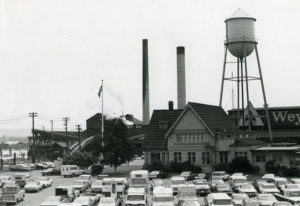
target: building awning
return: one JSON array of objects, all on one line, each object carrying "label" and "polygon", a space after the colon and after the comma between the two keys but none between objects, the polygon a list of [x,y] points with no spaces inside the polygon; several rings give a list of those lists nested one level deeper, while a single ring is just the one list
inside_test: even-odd
[{"label": "building awning", "polygon": [[252,151],[291,151],[300,150],[300,146],[296,146],[298,147],[261,147],[252,149]]}]

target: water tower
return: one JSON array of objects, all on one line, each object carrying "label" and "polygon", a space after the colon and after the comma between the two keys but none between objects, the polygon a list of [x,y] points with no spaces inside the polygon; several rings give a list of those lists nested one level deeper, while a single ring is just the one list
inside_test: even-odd
[{"label": "water tower", "polygon": [[[265,111],[266,115],[267,123],[270,139],[272,142],[272,134],[266,97],[263,80],[260,63],[257,46],[257,41],[255,38],[255,31],[254,26],[256,19],[250,16],[239,8],[235,13],[225,20],[226,28],[226,32],[225,51],[223,69],[221,88],[220,99],[220,106],[222,106],[223,91],[224,85],[225,80],[233,81],[237,83],[237,121],[239,127],[247,127],[248,131],[251,131],[251,128],[255,121],[257,117],[251,115],[251,110],[250,112],[251,104],[249,98],[249,92],[248,81],[256,80],[260,81],[263,97]],[[253,51],[255,51],[258,68],[259,76],[257,77],[248,76],[247,57],[252,54]],[[225,77],[226,69],[226,65],[230,63],[236,64],[236,71],[237,75],[234,77]],[[237,60],[233,62],[228,62],[227,57],[228,50]],[[247,104],[246,112],[245,109],[245,104]]]}]

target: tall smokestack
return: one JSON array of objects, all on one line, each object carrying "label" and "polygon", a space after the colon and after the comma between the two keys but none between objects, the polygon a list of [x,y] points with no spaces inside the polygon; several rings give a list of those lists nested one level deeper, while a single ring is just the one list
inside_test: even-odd
[{"label": "tall smokestack", "polygon": [[149,84],[148,63],[148,41],[147,39],[143,39],[143,124],[148,124],[149,122],[150,114],[149,116],[150,111],[149,104]]},{"label": "tall smokestack", "polygon": [[178,109],[183,109],[186,105],[186,95],[185,76],[185,48],[183,47],[177,47],[177,105]]}]

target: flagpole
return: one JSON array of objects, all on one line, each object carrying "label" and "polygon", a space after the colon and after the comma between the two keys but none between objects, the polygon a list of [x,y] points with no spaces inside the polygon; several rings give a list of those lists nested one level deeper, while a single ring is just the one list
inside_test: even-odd
[{"label": "flagpole", "polygon": [[101,134],[102,142],[102,146],[104,146],[104,117],[103,108],[103,104],[104,100],[103,102],[104,96],[103,83],[103,79],[102,81],[102,87],[101,85],[102,89],[102,119],[101,124],[102,122],[101,129]]}]

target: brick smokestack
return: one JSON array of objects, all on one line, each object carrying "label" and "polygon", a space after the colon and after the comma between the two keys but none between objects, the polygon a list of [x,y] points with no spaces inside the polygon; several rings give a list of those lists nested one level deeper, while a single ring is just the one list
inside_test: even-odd
[{"label": "brick smokestack", "polygon": [[185,75],[185,48],[181,46],[182,47],[177,47],[177,108],[179,109],[183,109],[186,105],[186,94]]},{"label": "brick smokestack", "polygon": [[143,124],[148,124],[149,122],[150,115],[149,98],[149,77],[148,66],[149,68],[148,61],[148,41],[147,39],[143,39],[143,77]]}]

